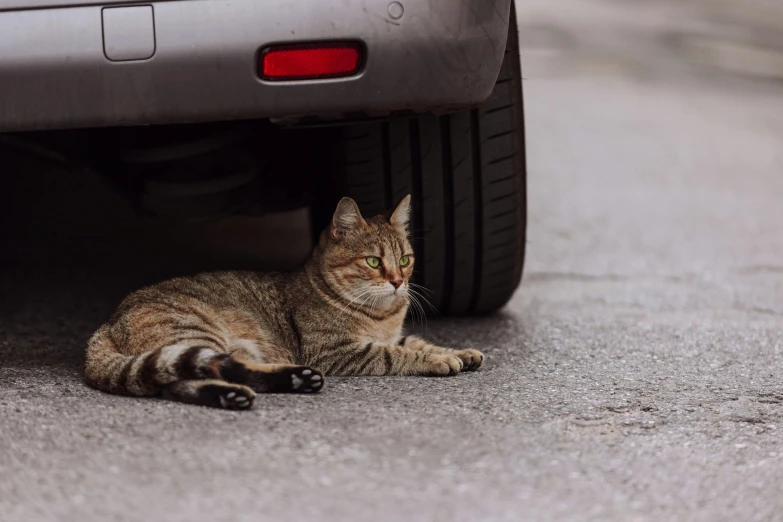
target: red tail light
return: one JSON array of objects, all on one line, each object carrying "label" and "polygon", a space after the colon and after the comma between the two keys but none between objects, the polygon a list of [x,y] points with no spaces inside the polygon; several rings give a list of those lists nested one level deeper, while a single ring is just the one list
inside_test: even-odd
[{"label": "red tail light", "polygon": [[276,46],[267,48],[261,53],[259,66],[261,77],[266,80],[298,80],[345,77],[357,74],[362,64],[362,49],[360,45],[353,43],[331,44],[303,44],[292,46]]}]

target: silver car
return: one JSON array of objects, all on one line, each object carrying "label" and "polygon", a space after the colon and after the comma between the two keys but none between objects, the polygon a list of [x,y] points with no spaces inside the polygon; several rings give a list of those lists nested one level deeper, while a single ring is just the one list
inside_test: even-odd
[{"label": "silver car", "polygon": [[339,196],[352,196],[368,214],[390,208],[407,193],[413,193],[418,282],[430,290],[430,299],[443,314],[473,314],[490,312],[504,305],[520,282],[524,258],[526,213],[524,125],[516,16],[512,0],[102,0],[0,0],[0,132],[56,150],[72,161],[87,163],[132,198],[140,212],[185,220],[310,206],[314,230],[320,230]]}]

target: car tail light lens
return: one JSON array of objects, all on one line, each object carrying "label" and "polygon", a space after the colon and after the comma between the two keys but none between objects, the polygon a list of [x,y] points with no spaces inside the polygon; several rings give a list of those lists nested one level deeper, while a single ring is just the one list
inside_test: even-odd
[{"label": "car tail light lens", "polygon": [[265,49],[260,56],[260,75],[264,80],[283,81],[330,78],[351,76],[358,72],[362,64],[362,47],[355,43],[303,44],[291,46],[275,46]]}]

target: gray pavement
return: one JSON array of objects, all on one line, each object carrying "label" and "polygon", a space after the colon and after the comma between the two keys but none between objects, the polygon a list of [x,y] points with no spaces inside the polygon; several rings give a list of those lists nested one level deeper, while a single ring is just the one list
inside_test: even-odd
[{"label": "gray pavement", "polygon": [[14,187],[0,196],[15,226],[5,231],[0,311],[0,519],[4,522],[43,520],[103,521],[196,520],[610,520],[783,521],[783,146],[783,90],[773,74],[697,67],[676,52],[667,54],[656,35],[687,23],[685,4],[697,26],[699,2],[563,2],[561,10],[540,0],[521,12],[524,40],[529,164],[529,249],[524,284],[505,311],[490,318],[430,320],[425,334],[438,343],[481,348],[489,358],[481,371],[448,379],[382,378],[332,378],[321,396],[263,396],[253,411],[238,413],[104,395],[81,384],[79,370],[85,340],[125,292],[146,281],[184,271],[245,264],[283,267],[305,256],[307,238],[302,214],[200,226],[165,226],[132,217],[130,210],[86,175],[56,169],[40,160],[1,150],[6,178],[13,172]]}]

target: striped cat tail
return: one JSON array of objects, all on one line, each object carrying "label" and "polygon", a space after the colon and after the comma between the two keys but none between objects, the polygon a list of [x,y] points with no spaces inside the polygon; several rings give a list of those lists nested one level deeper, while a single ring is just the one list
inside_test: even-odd
[{"label": "striped cat tail", "polygon": [[108,327],[105,325],[96,331],[88,343],[85,365],[85,377],[87,384],[97,389],[111,393],[140,396],[158,395],[165,386],[177,381],[199,379],[226,379],[235,380],[243,377],[232,374],[243,371],[244,367],[226,355],[208,347],[177,344],[155,349],[136,356],[130,356],[119,353],[108,331]]}]

